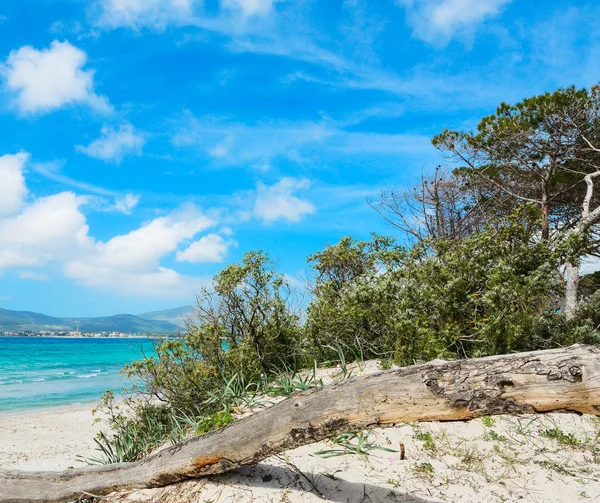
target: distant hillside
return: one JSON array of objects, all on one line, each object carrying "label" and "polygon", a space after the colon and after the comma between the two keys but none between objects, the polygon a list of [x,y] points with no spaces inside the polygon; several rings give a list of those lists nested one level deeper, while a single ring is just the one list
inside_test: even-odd
[{"label": "distant hillside", "polygon": [[137,316],[142,319],[156,321],[165,321],[175,325],[181,328],[185,328],[185,319],[193,313],[195,308],[191,305],[170,309],[139,314]]},{"label": "distant hillside", "polygon": [[84,332],[114,331],[128,333],[143,333],[172,332],[178,330],[179,327],[171,323],[164,321],[153,321],[140,318],[140,317],[128,314],[123,314],[105,317],[74,319],[69,321],[79,327],[79,331]]},{"label": "distant hillside", "polygon": [[179,330],[180,326],[165,320],[151,320],[128,314],[123,314],[105,317],[89,318],[57,318],[38,313],[23,311],[13,311],[0,308],[0,332],[13,331],[74,331],[78,329],[81,332],[103,332],[142,333],[171,333]]},{"label": "distant hillside", "polygon": [[0,308],[0,331],[31,330],[70,330],[64,319],[53,317],[38,313],[25,311],[13,311]]}]

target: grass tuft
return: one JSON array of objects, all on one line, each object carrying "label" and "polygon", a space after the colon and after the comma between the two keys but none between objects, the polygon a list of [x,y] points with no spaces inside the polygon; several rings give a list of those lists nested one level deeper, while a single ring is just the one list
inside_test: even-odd
[{"label": "grass tuft", "polygon": [[560,428],[555,427],[555,428],[543,430],[541,433],[541,435],[547,438],[556,440],[563,445],[567,445],[573,447],[579,447],[582,443],[572,434],[563,432]]}]

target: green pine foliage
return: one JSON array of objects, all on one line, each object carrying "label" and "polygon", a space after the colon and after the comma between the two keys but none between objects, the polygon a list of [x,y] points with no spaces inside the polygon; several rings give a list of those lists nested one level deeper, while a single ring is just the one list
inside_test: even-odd
[{"label": "green pine foliage", "polygon": [[[333,340],[347,348],[361,346],[369,358],[390,354],[397,363],[403,365],[439,358],[462,358],[557,347],[577,341],[596,340],[592,325],[567,326],[564,315],[557,312],[562,286],[559,270],[560,259],[548,244],[534,238],[539,226],[534,209],[524,207],[508,218],[462,240],[438,240],[434,243],[403,247],[386,238],[376,237],[370,242],[358,242],[347,238],[311,258],[318,272],[314,299],[308,309],[306,331],[317,355],[329,356],[327,349]],[[588,304],[586,312],[594,309]]]}]

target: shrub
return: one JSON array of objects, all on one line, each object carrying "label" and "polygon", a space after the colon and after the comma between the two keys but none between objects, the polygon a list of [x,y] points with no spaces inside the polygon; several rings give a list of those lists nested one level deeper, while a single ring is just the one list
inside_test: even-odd
[{"label": "shrub", "polygon": [[[557,347],[573,343],[597,340],[594,322],[600,315],[597,298],[582,304],[574,320],[567,320],[560,310],[562,286],[559,268],[562,258],[548,243],[537,239],[538,221],[535,212],[525,206],[510,217],[459,240],[438,240],[420,243],[412,247],[402,247],[389,238],[374,237],[371,242],[360,242],[347,238],[310,258],[315,268],[315,296],[308,309],[306,330],[316,356],[322,360],[333,357],[329,349],[337,343],[343,348],[360,347],[369,358],[391,354],[397,363],[404,365],[436,358],[462,358]],[[346,359],[352,358],[352,350],[346,350]]]},{"label": "shrub", "polygon": [[137,361],[126,367],[126,372],[134,383],[133,391],[153,398],[180,412],[216,412],[225,404],[215,398],[215,392],[223,388],[224,383],[229,383],[229,394],[234,383],[231,379],[235,376],[247,390],[260,380],[261,374],[273,374],[280,366],[296,366],[301,356],[302,331],[298,316],[289,309],[288,302],[291,292],[282,275],[276,272],[274,263],[262,252],[252,252],[245,255],[241,264],[230,264],[214,278],[212,290],[204,289],[198,297],[196,314],[183,338],[161,340],[156,343],[154,356]]}]

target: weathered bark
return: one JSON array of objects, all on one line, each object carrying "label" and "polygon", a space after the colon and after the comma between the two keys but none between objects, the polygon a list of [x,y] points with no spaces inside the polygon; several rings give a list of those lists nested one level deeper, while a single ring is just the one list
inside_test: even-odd
[{"label": "weathered bark", "polygon": [[465,420],[485,415],[504,414],[540,413],[559,410],[600,415],[600,347],[576,345],[569,348],[449,362],[436,362],[368,375],[303,393],[234,423],[227,428],[191,439],[180,445],[164,449],[138,462],[98,467],[89,467],[61,472],[29,472],[0,470],[0,503],[55,502],[74,500],[86,494],[105,495],[113,491],[163,486],[187,479],[226,472],[241,466],[254,464],[276,453],[321,440],[337,433],[416,421],[442,421]]},{"label": "weathered bark", "polygon": [[578,264],[566,263],[566,273],[565,304],[565,313],[568,319],[572,318],[578,303],[578,293],[580,273]]},{"label": "weathered bark", "polygon": [[546,190],[547,184],[545,180],[542,189],[541,212],[542,221],[541,222],[541,239],[544,241],[548,241],[550,234],[550,226],[549,221],[550,209],[550,205],[548,201],[548,196]]}]

